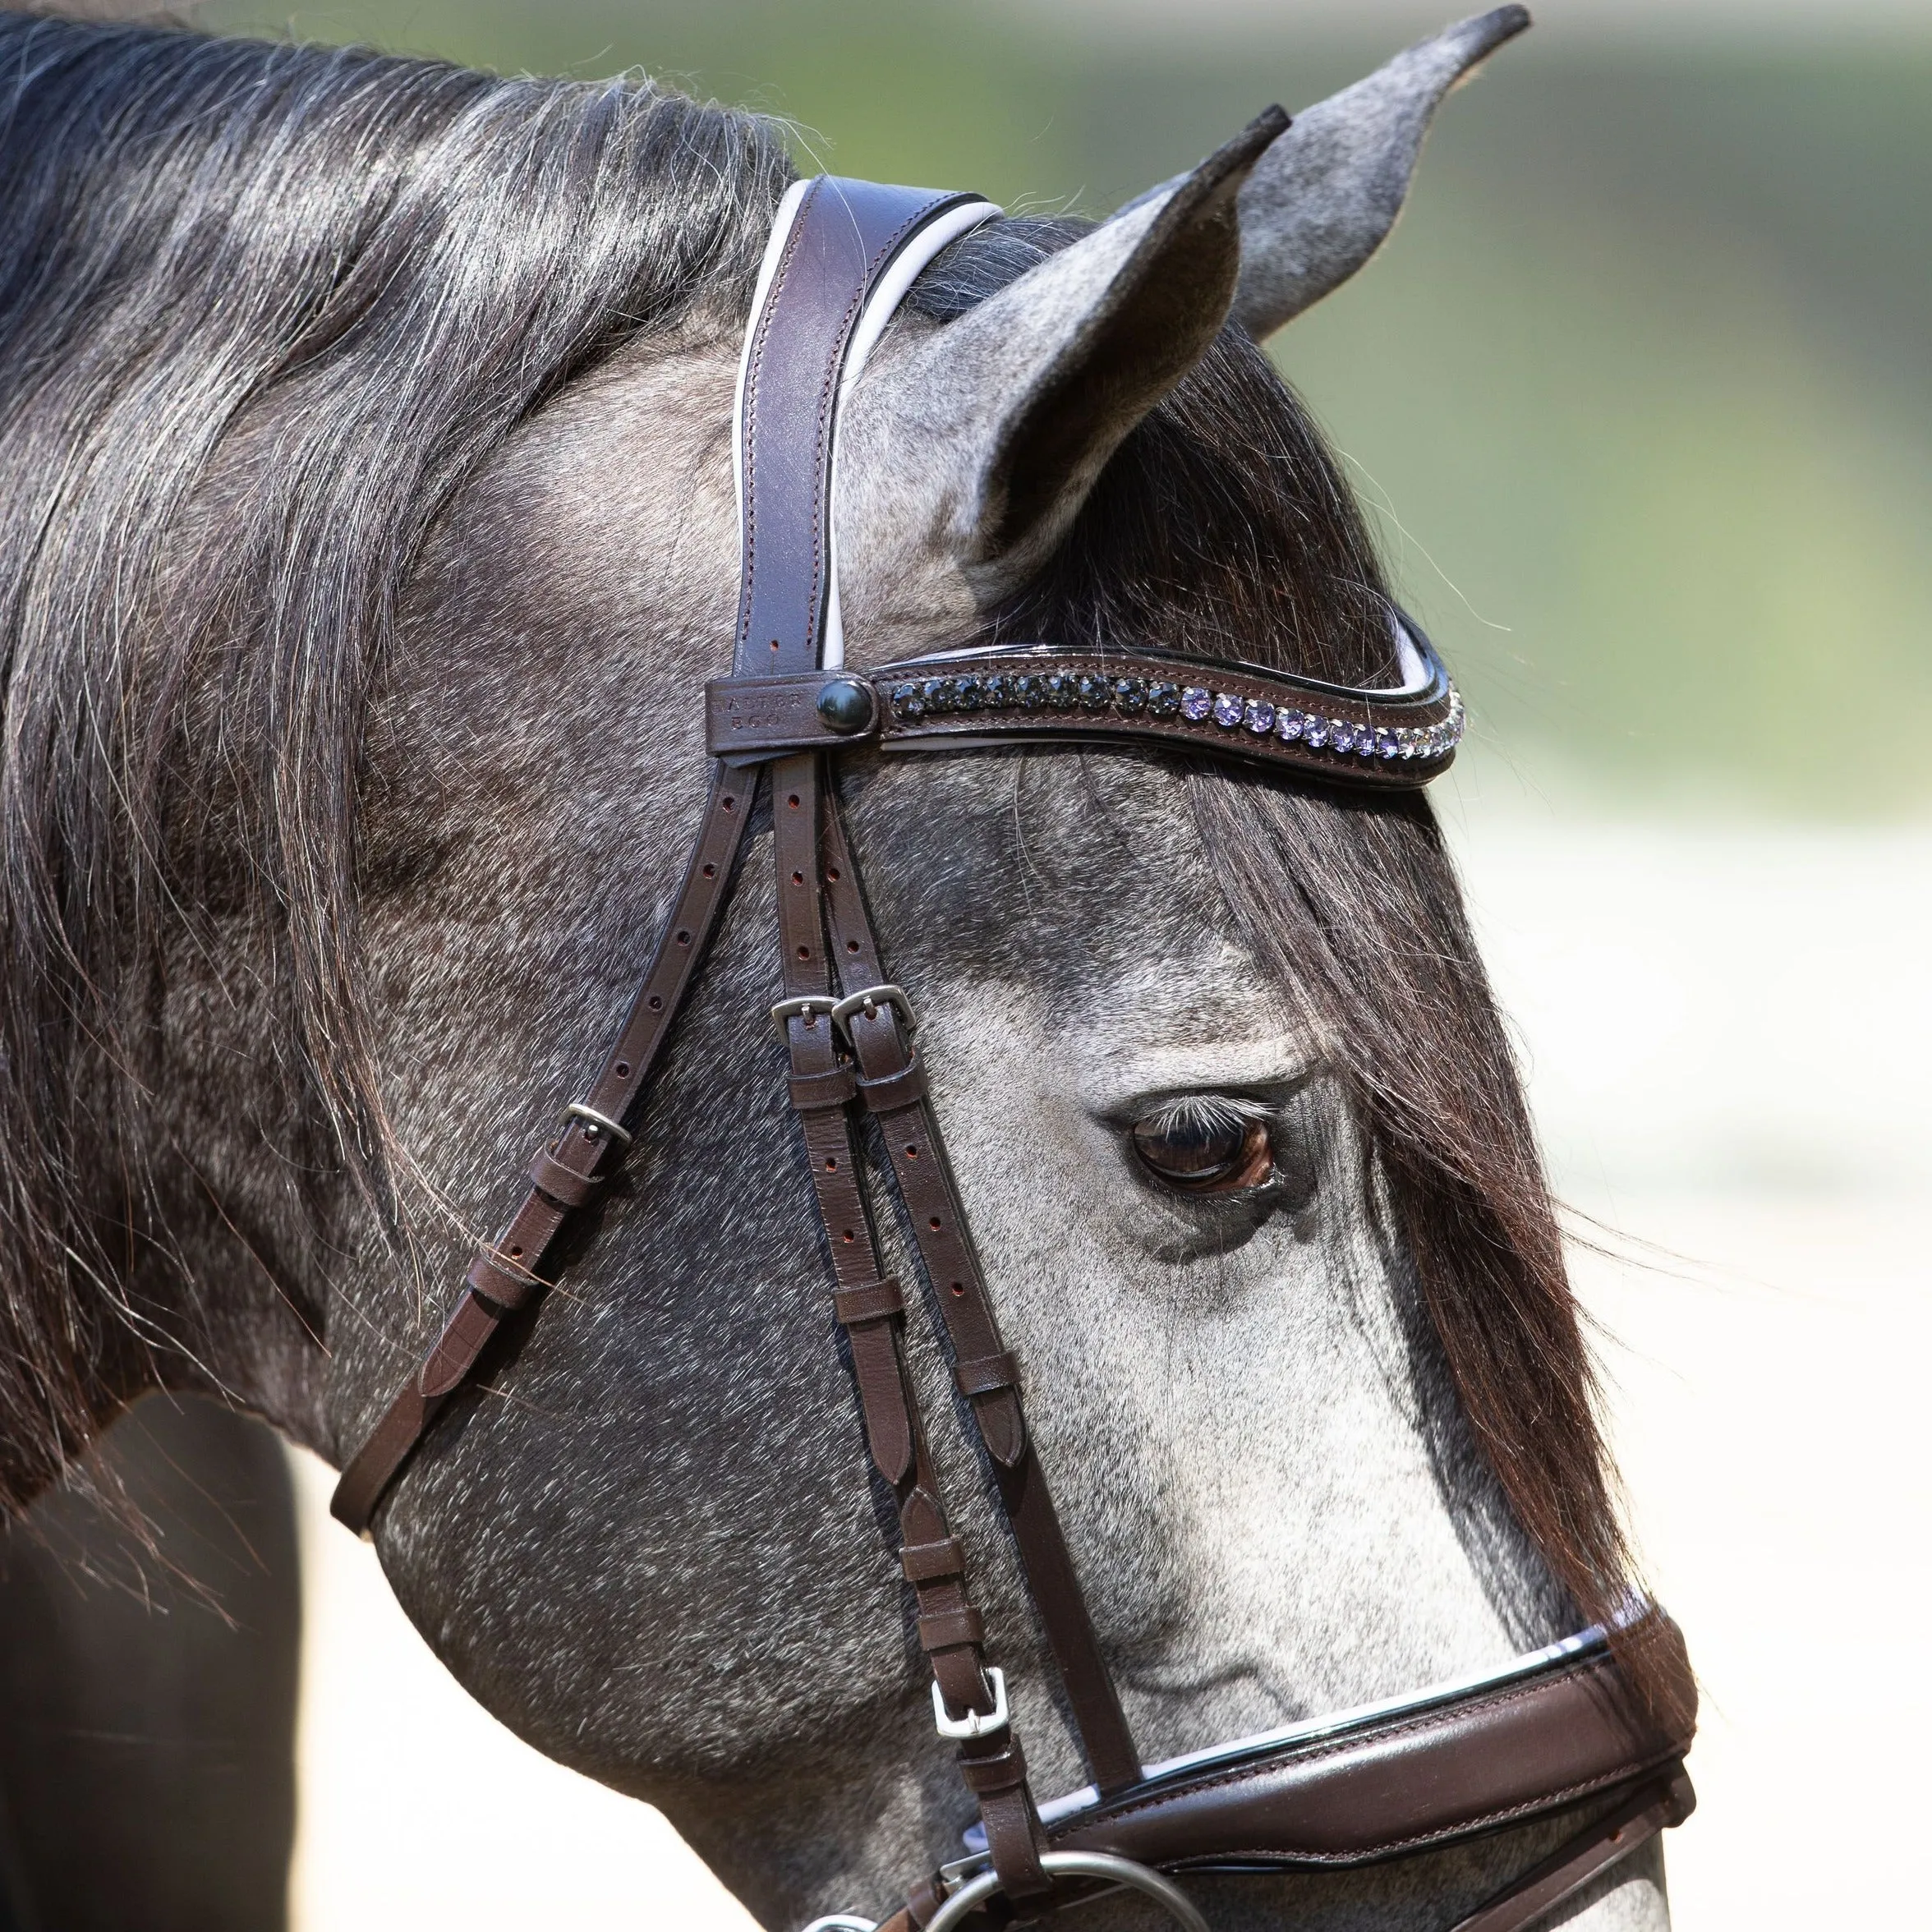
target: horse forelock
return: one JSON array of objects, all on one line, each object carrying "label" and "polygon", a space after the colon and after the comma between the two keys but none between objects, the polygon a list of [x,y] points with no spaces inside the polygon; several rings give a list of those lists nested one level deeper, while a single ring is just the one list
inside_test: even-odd
[{"label": "horse forelock", "polygon": [[[1474,1439],[1524,1530],[1585,1617],[1612,1622],[1635,1588],[1598,1412],[1594,1369],[1567,1278],[1561,1235],[1509,1038],[1476,950],[1453,865],[1432,809],[1419,795],[1378,798],[1240,775],[1203,762],[1189,771],[1189,790],[1206,862],[1234,924],[1332,1056],[1377,1160],[1382,1217],[1412,1261],[1424,1304]],[[1359,685],[1397,682],[1389,589],[1362,514],[1307,412],[1259,348],[1231,325],[1201,362],[1129,437],[1112,459],[1045,573],[987,620],[984,640],[1046,638],[1090,645],[1148,643]],[[927,273],[913,304],[935,321],[951,320],[1088,227],[1061,218],[1006,222],[956,242]],[[1628,1659],[1633,1677],[1648,1686],[1641,1655]]]}]

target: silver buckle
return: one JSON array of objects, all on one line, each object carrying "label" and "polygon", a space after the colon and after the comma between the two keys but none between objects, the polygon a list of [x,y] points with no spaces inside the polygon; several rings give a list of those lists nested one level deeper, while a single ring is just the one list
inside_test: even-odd
[{"label": "silver buckle", "polygon": [[1007,1727],[1010,1718],[1003,1670],[988,1666],[983,1674],[994,1698],[994,1709],[987,1714],[969,1710],[964,1718],[954,1719],[948,1714],[943,1695],[936,1681],[931,1686],[936,1726],[939,1736],[950,1740],[973,1739],[992,1735]]},{"label": "silver buckle", "polygon": [[573,1102],[565,1110],[567,1116],[582,1122],[587,1137],[595,1138],[600,1134],[611,1138],[620,1150],[629,1147],[632,1135],[617,1121],[584,1104]]},{"label": "silver buckle", "polygon": [[794,1017],[810,1018],[821,1014],[836,1022],[838,1004],[825,996],[807,996],[780,1001],[770,1010],[781,1043],[789,1045],[788,1021]]},{"label": "silver buckle", "polygon": [[833,1023],[844,1028],[851,1016],[863,1010],[871,1018],[882,1005],[897,1010],[909,1035],[917,1032],[918,1024],[908,995],[896,985],[886,984],[863,989],[838,1001],[830,1010]]}]

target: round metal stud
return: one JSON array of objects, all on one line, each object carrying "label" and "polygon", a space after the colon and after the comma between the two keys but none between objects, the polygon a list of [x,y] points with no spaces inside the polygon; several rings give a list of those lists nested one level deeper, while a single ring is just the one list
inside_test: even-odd
[{"label": "round metal stud", "polygon": [[831,730],[842,734],[852,734],[863,730],[872,723],[875,702],[870,687],[849,679],[838,679],[822,686],[816,699],[816,710],[821,718]]},{"label": "round metal stud", "polygon": [[[1096,1878],[1142,1893],[1158,1903],[1187,1932],[1210,1932],[1207,1920],[1177,1884],[1164,1874],[1135,1861],[1103,1852],[1046,1852],[1040,1861],[1049,1874]],[[928,1922],[923,1932],[951,1932],[1000,1888],[996,1874],[989,1870],[972,1879],[949,1898]]]}]

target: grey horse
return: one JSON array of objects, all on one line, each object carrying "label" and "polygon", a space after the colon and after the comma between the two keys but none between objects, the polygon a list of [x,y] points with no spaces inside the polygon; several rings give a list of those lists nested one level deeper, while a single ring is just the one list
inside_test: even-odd
[{"label": "grey horse", "polygon": [[[329,1458],[350,1454],[434,1331],[452,1283],[629,996],[704,796],[699,688],[723,667],[738,578],[730,427],[738,349],[765,237],[791,172],[775,128],[645,85],[502,81],[433,64],[123,28],[7,20],[0,228],[0,624],[8,651],[0,827],[12,969],[2,1017],[1,1495],[24,1502],[142,1387],[218,1388]],[[1614,1610],[1631,1587],[1557,1234],[1508,1051],[1430,812],[1125,752],[853,761],[844,797],[893,976],[917,990],[944,1125],[1102,1641],[1150,1758],[1494,1666]],[[736,896],[611,1196],[561,1287],[445,1410],[375,1520],[376,1548],[406,1611],[464,1685],[538,1748],[664,1810],[764,1923],[868,1905],[958,1847],[964,1800],[941,1755],[827,1300],[768,1010],[776,977],[768,900]],[[1148,255],[1161,189],[1104,223],[1005,220],[958,242],[925,274],[845,407],[836,498],[844,632],[855,664],[991,635],[1152,638],[1364,684],[1389,674],[1388,592],[1358,513],[1318,436],[1256,344],[1366,261],[1388,231],[1439,99],[1528,17],[1509,7],[1453,28],[1295,122],[1242,190],[1239,283],[1197,274],[1185,224]],[[1552,1842],[1540,1824],[1385,1870],[1194,1882],[1216,1927],[1442,1928]],[[964,1437],[935,1445],[1044,1793],[1083,1782],[1001,1526]],[[1592,1932],[1666,1922],[1660,1863],[1640,1855],[1564,1909]],[[949,1409],[945,1362],[930,1340],[913,1351],[932,1413]]]}]

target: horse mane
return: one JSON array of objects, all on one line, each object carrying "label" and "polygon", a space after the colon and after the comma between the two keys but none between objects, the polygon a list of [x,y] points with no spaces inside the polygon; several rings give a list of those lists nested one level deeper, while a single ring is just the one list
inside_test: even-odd
[{"label": "horse mane", "polygon": [[393,1185],[389,1138],[361,1025],[355,912],[359,732],[370,682],[392,642],[403,579],[437,511],[522,417],[599,359],[640,337],[742,319],[773,209],[791,172],[779,129],[629,77],[600,83],[494,77],[432,62],[125,25],[0,15],[0,890],[8,968],[0,993],[0,1517],[32,1497],[169,1352],[190,1347],[140,1284],[167,1240],[139,1131],[163,995],[155,963],[162,937],[216,911],[243,922],[275,983],[287,1070],[327,1162],[380,1196]]},{"label": "horse mane", "polygon": [[[1422,794],[1366,795],[1197,761],[1188,782],[1208,863],[1238,927],[1327,1051],[1375,1157],[1378,1217],[1391,1258],[1405,1255],[1475,1447],[1522,1530],[1585,1618],[1616,1626],[1637,1594],[1586,1346],[1516,1061],[1471,933],[1456,872],[1433,811]],[[1358,685],[1397,682],[1388,586],[1361,514],[1306,412],[1258,347],[1231,325],[1200,363],[1125,441],[1042,575],[989,621],[984,639],[1044,637],[1088,646],[1146,642]],[[933,266],[912,299],[932,320],[950,320],[1092,225],[1067,219],[1010,221],[958,242]],[[1458,1468],[1454,1442],[1436,1442],[1440,1479],[1479,1516],[1483,1472]],[[1652,1674],[1640,1647],[1625,1662],[1641,1694]]]}]

